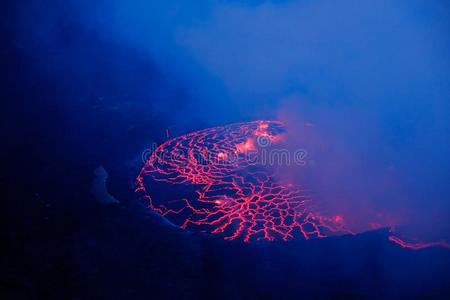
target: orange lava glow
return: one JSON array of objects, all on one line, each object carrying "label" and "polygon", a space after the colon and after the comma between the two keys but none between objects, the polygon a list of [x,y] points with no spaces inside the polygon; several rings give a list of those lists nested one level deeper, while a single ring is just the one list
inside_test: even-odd
[{"label": "orange lava glow", "polygon": [[253,138],[246,138],[248,139],[244,142],[239,144],[236,144],[236,148],[237,152],[242,153],[247,153],[247,152],[255,150],[255,144]]}]

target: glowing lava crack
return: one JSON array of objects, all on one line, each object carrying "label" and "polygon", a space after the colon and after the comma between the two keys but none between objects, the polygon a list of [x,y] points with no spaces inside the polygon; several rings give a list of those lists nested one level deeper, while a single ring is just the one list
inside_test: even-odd
[{"label": "glowing lava crack", "polygon": [[281,122],[273,121],[255,121],[213,128],[190,133],[167,141],[156,149],[149,158],[137,178],[137,189],[148,202],[148,207],[182,228],[222,235],[226,239],[241,239],[245,241],[265,239],[271,241],[277,239],[287,240],[297,236],[307,239],[314,237],[324,237],[330,234],[342,232],[342,216],[326,217],[319,214],[314,208],[310,199],[300,187],[279,182],[273,174],[273,169],[261,162],[260,151],[281,143],[285,129]]}]

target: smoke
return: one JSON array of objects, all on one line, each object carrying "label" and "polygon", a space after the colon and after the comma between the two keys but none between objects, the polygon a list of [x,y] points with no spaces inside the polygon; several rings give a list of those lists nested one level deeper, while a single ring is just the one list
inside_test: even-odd
[{"label": "smoke", "polygon": [[[128,47],[153,63],[175,84],[182,84],[187,90],[186,98],[193,103],[183,110],[164,113],[175,114],[179,120],[194,119],[213,124],[260,118],[279,118],[285,121],[290,131],[288,138],[289,148],[306,148],[311,162],[306,167],[286,169],[285,176],[312,190],[317,201],[334,212],[342,212],[350,225],[360,231],[378,226],[405,224],[430,235],[448,235],[450,187],[447,180],[450,175],[450,100],[450,58],[449,10],[446,1],[365,1],[357,0],[333,1],[329,0],[311,1],[131,1],[115,0],[93,3],[89,1],[73,1],[63,8],[48,9],[45,23],[36,25],[42,34],[55,31],[62,11],[77,24],[101,38]],[[25,26],[30,26],[28,10],[22,14]]]}]

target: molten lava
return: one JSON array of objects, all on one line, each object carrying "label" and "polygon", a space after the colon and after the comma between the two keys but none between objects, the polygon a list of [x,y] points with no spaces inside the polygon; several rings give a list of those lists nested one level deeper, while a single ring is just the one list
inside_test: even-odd
[{"label": "molten lava", "polygon": [[[194,132],[171,139],[159,146],[152,154],[141,170],[137,178],[137,190],[148,202],[148,207],[182,228],[221,235],[226,240],[241,239],[247,242],[253,240],[288,240],[296,236],[306,239],[326,237],[331,234],[351,233],[345,226],[345,221],[342,215],[324,216],[301,187],[279,181],[275,175],[273,166],[267,164],[267,159],[259,159],[274,146],[283,146],[284,127],[282,123],[277,121],[255,121],[212,128]],[[450,247],[447,242],[417,243],[408,242],[392,233],[389,240],[405,248],[418,249],[435,246]],[[380,224],[378,227],[388,227]]]},{"label": "molten lava", "polygon": [[148,201],[148,207],[183,228],[222,235],[226,240],[239,239],[246,241],[263,239],[271,241],[277,239],[287,240],[297,236],[307,239],[315,237],[320,238],[332,234],[343,232],[343,216],[328,217],[321,215],[308,196],[300,187],[279,182],[273,174],[273,169],[260,163],[258,159],[259,151],[280,143],[285,129],[281,122],[273,121],[256,121],[213,128],[190,133],[170,140],[159,146],[147,161],[137,178],[138,189]]}]

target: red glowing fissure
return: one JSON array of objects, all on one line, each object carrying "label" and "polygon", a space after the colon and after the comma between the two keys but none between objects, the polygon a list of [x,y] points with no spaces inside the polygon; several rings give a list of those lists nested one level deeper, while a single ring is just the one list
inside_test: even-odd
[{"label": "red glowing fissure", "polygon": [[[325,237],[331,235],[352,233],[345,226],[344,216],[339,215],[329,216],[323,215],[303,188],[290,183],[280,182],[274,174],[274,168],[259,160],[258,153],[274,146],[283,146],[284,126],[280,121],[254,121],[212,128],[189,133],[169,140],[157,147],[143,166],[137,178],[137,191],[146,199],[149,208],[184,229],[221,235],[226,240],[240,239],[246,242],[254,240],[287,240],[297,237],[305,239]],[[392,234],[388,239],[403,247],[411,249],[419,249],[432,246],[442,246],[442,243],[409,243]]]},{"label": "red glowing fissure", "polygon": [[444,241],[424,242],[409,242],[397,236],[393,235],[388,238],[391,242],[393,242],[402,247],[414,250],[418,250],[426,248],[435,247],[450,248],[450,244],[448,242]]}]

